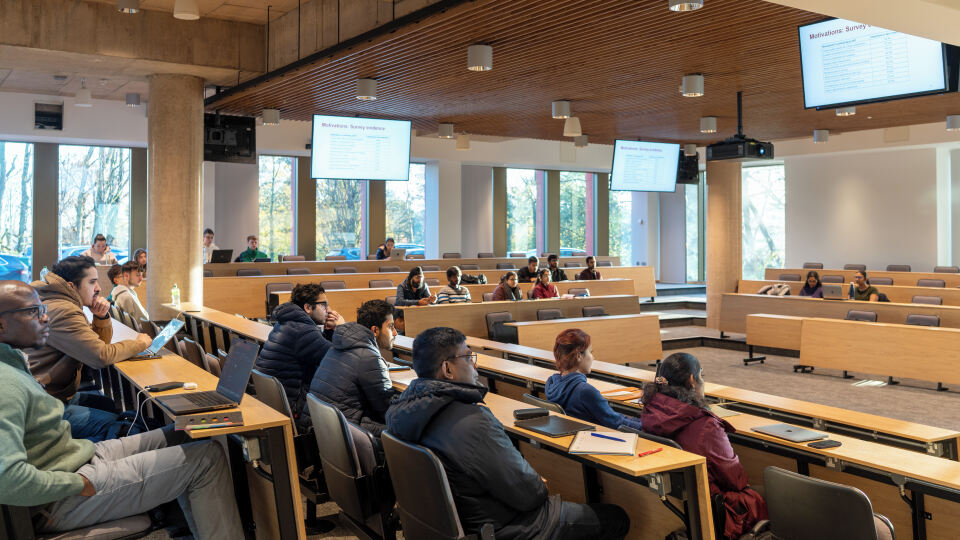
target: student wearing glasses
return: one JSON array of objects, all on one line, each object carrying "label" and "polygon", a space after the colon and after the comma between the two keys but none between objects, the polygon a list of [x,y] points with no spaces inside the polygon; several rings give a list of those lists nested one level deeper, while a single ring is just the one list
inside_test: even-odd
[{"label": "student wearing glasses", "polygon": [[560,296],[557,286],[551,283],[551,273],[549,269],[541,269],[532,293],[533,298],[536,299],[557,298]]},{"label": "student wearing glasses", "polygon": [[387,429],[390,434],[402,440],[427,447],[440,457],[453,492],[454,500],[465,534],[478,534],[482,525],[491,524],[497,538],[524,539],[542,538],[557,540],[578,538],[596,540],[622,539],[629,530],[629,517],[620,506],[608,504],[581,504],[562,501],[559,496],[550,496],[543,480],[515,447],[501,424],[488,408],[480,405],[489,390],[480,383],[476,368],[477,356],[467,347],[465,335],[452,328],[438,327],[422,331],[413,342],[413,366],[418,376],[391,406],[386,415]]},{"label": "student wearing glasses", "polygon": [[507,300],[514,301],[518,301],[523,299],[523,291],[517,286],[518,278],[516,272],[509,271],[503,275],[499,284],[494,290],[492,298],[493,301],[503,301]]},{"label": "student wearing glasses", "polygon": [[879,290],[874,286],[870,285],[867,275],[865,271],[858,270],[854,276],[854,300],[861,301],[877,302],[879,299]]},{"label": "student wearing glasses", "polygon": [[82,252],[80,256],[84,256],[92,258],[97,265],[110,265],[119,264],[116,256],[111,252],[104,235],[97,233],[90,248]]},{"label": "student wearing glasses", "polygon": [[335,328],[345,322],[342,316],[329,308],[324,288],[317,283],[296,284],[292,292],[290,301],[275,308],[270,317],[275,323],[259,354],[256,364],[256,369],[279,380],[282,385],[297,422],[302,427],[308,427],[301,418],[299,412],[304,406],[311,381],[320,362],[332,346],[331,340]]}]

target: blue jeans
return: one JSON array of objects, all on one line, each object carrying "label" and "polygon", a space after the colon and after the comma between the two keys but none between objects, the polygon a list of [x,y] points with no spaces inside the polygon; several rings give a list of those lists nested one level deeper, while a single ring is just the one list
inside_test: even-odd
[{"label": "blue jeans", "polygon": [[63,419],[69,421],[71,428],[71,437],[78,439],[87,439],[93,442],[98,442],[108,438],[109,428],[118,420],[119,415],[110,411],[84,406],[84,402],[88,401],[84,395],[78,393],[65,405]]}]

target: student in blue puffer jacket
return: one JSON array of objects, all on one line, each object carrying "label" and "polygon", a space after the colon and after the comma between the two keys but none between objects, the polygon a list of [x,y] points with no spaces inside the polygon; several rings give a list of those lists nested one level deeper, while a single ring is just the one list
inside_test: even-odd
[{"label": "student in blue puffer jacket", "polygon": [[545,395],[548,400],[562,406],[566,414],[616,430],[621,425],[638,430],[642,429],[640,419],[615,412],[597,389],[588,382],[586,376],[590,373],[593,360],[591,340],[588,334],[578,329],[563,330],[557,337],[554,348],[554,352],[557,368],[560,372],[549,377],[545,386]]}]

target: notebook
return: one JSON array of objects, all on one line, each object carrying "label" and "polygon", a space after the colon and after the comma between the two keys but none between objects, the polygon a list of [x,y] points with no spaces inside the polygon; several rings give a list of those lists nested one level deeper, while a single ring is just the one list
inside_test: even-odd
[{"label": "notebook", "polygon": [[609,432],[592,432],[583,431],[578,433],[568,449],[568,453],[575,454],[630,455],[635,455],[638,439],[638,435],[634,433],[626,433],[617,431]]},{"label": "notebook", "polygon": [[581,431],[596,429],[593,425],[583,423],[557,416],[551,415],[523,420],[515,420],[514,426],[529,430],[550,437],[560,437],[574,434]]},{"label": "notebook", "polygon": [[636,387],[625,387],[623,388],[601,392],[601,395],[606,398],[621,401],[629,401],[642,397],[642,390]]}]

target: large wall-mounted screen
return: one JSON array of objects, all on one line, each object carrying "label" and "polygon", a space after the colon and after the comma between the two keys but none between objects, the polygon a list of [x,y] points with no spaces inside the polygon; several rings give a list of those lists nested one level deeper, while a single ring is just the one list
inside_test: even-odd
[{"label": "large wall-mounted screen", "polygon": [[319,179],[386,180],[408,181],[409,175],[411,136],[411,122],[406,121],[314,115],[311,148],[311,177]]},{"label": "large wall-mounted screen", "polygon": [[842,19],[832,19],[799,27],[799,37],[805,108],[828,108],[942,92],[948,87],[945,50],[940,42]]},{"label": "large wall-mounted screen", "polygon": [[613,163],[611,169],[610,190],[621,191],[672,192],[676,189],[680,144],[621,140],[615,140]]}]

